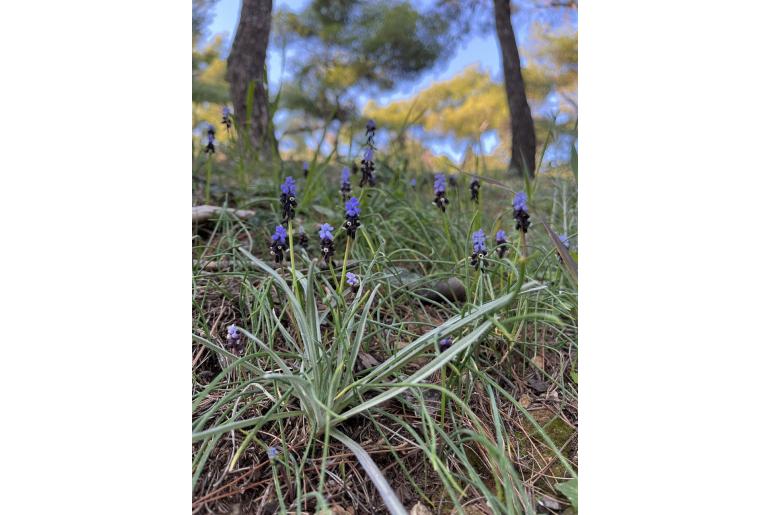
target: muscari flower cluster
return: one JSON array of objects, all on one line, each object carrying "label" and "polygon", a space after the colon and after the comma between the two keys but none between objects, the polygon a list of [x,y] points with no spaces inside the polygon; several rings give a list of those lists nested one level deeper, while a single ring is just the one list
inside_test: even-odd
[{"label": "muscari flower cluster", "polygon": [[360,225],[359,216],[361,211],[359,201],[356,197],[351,197],[345,204],[345,214],[346,220],[344,224],[347,234],[351,239],[355,239],[356,230]]},{"label": "muscari flower cluster", "polygon": [[561,243],[568,249],[569,249],[570,245],[570,243],[567,235],[565,234],[559,234],[558,237]]},{"label": "muscari flower cluster", "polygon": [[356,288],[359,286],[360,282],[358,278],[355,274],[351,272],[347,272],[346,275],[346,283],[350,286],[354,288]]},{"label": "muscari flower cluster", "polygon": [[348,167],[343,167],[341,175],[341,182],[340,193],[343,199],[343,201],[347,201],[350,196],[351,189],[350,178],[350,171]]},{"label": "muscari flower cluster", "polygon": [[298,245],[304,249],[307,249],[308,245],[308,238],[303,226],[300,226],[298,230]]},{"label": "muscari flower cluster", "polygon": [[303,173],[305,178],[307,178],[309,170],[309,163],[306,161],[304,161],[303,164]]},{"label": "muscari flower cluster", "polygon": [[215,151],[214,143],[215,139],[215,130],[213,126],[209,125],[207,129],[208,142],[204,150],[205,153],[209,154],[213,154]]},{"label": "muscari flower cluster", "polygon": [[440,352],[443,352],[449,349],[452,345],[453,341],[451,337],[447,337],[440,340],[439,341],[439,348]]},{"label": "muscari flower cluster", "polygon": [[478,177],[473,177],[470,184],[471,196],[471,201],[478,203],[479,198],[479,194],[480,184]]},{"label": "muscari flower cluster", "polygon": [[276,264],[282,262],[284,257],[284,253],[287,248],[287,234],[286,230],[282,225],[278,225],[275,229],[270,246],[270,253],[274,256]]},{"label": "muscari flower cluster", "polygon": [[496,250],[499,258],[503,258],[506,251],[508,247],[508,244],[505,231],[501,229],[496,234],[496,240],[497,248]]},{"label": "muscari flower cluster", "polygon": [[525,192],[516,192],[513,201],[514,218],[516,221],[516,229],[526,233],[531,224],[529,220],[528,208],[526,203],[527,201],[527,196]]},{"label": "muscari flower cluster", "polygon": [[445,213],[446,207],[450,202],[446,196],[446,179],[444,173],[439,173],[435,175],[434,184],[434,192],[435,196],[433,204],[440,208]]},{"label": "muscari flower cluster", "polygon": [[334,249],[333,236],[332,231],[335,229],[330,224],[325,223],[320,227],[319,236],[321,240],[321,250],[324,260],[327,264],[332,263]]},{"label": "muscari flower cluster", "polygon": [[282,207],[282,217],[284,224],[295,217],[295,209],[297,205],[297,200],[296,183],[292,176],[288,176],[285,181],[281,186],[281,195],[280,200]]},{"label": "muscari flower cluster", "polygon": [[241,334],[235,325],[233,324],[227,327],[226,347],[231,353],[238,355],[242,354],[244,349],[244,343],[241,338]]},{"label": "muscari flower cluster", "polygon": [[362,187],[368,184],[370,186],[374,186],[375,182],[374,173],[375,167],[373,159],[373,150],[370,146],[364,151],[364,156],[361,162],[362,166],[362,176],[360,181],[359,186]]},{"label": "muscari flower cluster", "polygon": [[472,234],[473,252],[470,258],[471,265],[477,270],[482,266],[484,257],[486,256],[488,252],[486,246],[486,237],[482,228]]},{"label": "muscari flower cluster", "polygon": [[222,119],[221,123],[225,125],[227,130],[229,131],[231,129],[232,125],[232,121],[230,109],[226,106],[225,105],[222,109]]}]

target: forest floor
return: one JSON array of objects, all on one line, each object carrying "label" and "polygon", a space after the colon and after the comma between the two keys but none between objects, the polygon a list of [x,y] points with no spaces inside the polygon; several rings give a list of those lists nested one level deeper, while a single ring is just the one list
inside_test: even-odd
[{"label": "forest floor", "polygon": [[[284,170],[255,181],[244,181],[235,164],[221,160],[194,170],[193,203],[247,210],[237,215],[223,212],[193,223],[192,462],[193,513],[387,513],[384,499],[369,475],[376,468],[406,509],[412,513],[575,513],[577,504],[577,285],[571,268],[576,258],[577,178],[567,170],[540,175],[528,183],[490,172],[482,177],[480,203],[470,201],[469,176],[461,174],[448,182],[446,213],[433,205],[433,175],[379,166],[377,187],[358,188],[359,175],[352,175],[353,195],[361,200],[361,225],[354,240],[346,238],[338,165],[313,164],[306,179],[298,163],[284,163]],[[280,264],[270,254],[271,235],[281,220],[279,185],[288,174],[296,177],[298,204],[291,228],[293,245]],[[532,223],[524,241],[515,229],[511,199],[518,190],[527,190]],[[325,267],[319,248],[318,226],[324,222],[335,227],[334,265]],[[480,270],[471,265],[472,233],[483,228],[489,251]],[[503,258],[496,251],[495,234],[503,228],[509,242]],[[569,255],[560,254],[554,233],[564,233],[570,240]],[[355,443],[373,460],[364,467],[355,453]],[[355,274],[359,286],[348,286],[343,270]],[[300,246],[299,226],[307,233],[307,249]],[[234,324],[237,338],[228,338],[228,328]]]}]

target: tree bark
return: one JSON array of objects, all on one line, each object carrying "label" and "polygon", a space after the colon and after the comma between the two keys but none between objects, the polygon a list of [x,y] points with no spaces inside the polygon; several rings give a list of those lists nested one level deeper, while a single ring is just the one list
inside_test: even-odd
[{"label": "tree bark", "polygon": [[[243,0],[238,27],[227,63],[226,79],[230,85],[236,119],[243,130],[247,131],[249,140],[259,156],[265,160],[271,160],[277,148],[275,137],[270,122],[266,72],[266,55],[271,25],[272,0]],[[254,82],[253,108],[251,117],[247,120],[247,102],[249,85]]]},{"label": "tree bark", "polygon": [[493,0],[494,4],[496,29],[501,49],[505,86],[510,115],[511,135],[511,156],[509,169],[515,171],[523,177],[524,169],[534,176],[536,144],[534,126],[529,106],[527,102],[519,55],[511,22],[510,0]]}]

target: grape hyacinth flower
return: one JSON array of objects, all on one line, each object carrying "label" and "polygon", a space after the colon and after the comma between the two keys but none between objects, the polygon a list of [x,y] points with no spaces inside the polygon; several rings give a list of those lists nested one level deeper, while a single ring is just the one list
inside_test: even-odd
[{"label": "grape hyacinth flower", "polygon": [[229,131],[231,129],[232,125],[232,121],[230,109],[226,106],[223,106],[222,111],[222,119],[221,123],[225,125],[227,130]]},{"label": "grape hyacinth flower", "polygon": [[233,324],[227,327],[226,348],[228,350],[234,354],[238,355],[242,354],[244,349],[244,345],[241,339],[241,335],[235,324]]},{"label": "grape hyacinth flower", "polygon": [[334,249],[333,236],[332,231],[335,229],[330,224],[325,223],[320,227],[319,236],[321,240],[321,249],[324,261],[329,264],[333,257]]},{"label": "grape hyacinth flower", "polygon": [[470,185],[471,195],[471,201],[478,203],[479,199],[479,195],[480,183],[478,178],[474,176],[471,181]]},{"label": "grape hyacinth flower", "polygon": [[416,178],[415,180],[414,178],[410,180],[410,185],[414,188],[415,188],[417,183]]},{"label": "grape hyacinth flower", "polygon": [[439,348],[440,352],[443,352],[449,349],[452,345],[453,341],[451,337],[447,337],[440,340],[439,341]]},{"label": "grape hyacinth flower", "polygon": [[341,184],[340,191],[343,201],[347,201],[350,195],[351,190],[350,179],[350,171],[348,167],[343,167],[341,175]]},{"label": "grape hyacinth flower", "polygon": [[205,148],[204,152],[208,154],[215,154],[214,140],[215,142],[215,130],[212,125],[208,125],[207,132],[208,138],[208,142]]},{"label": "grape hyacinth flower", "polygon": [[526,233],[531,224],[529,217],[527,203],[527,197],[526,193],[522,191],[523,192],[516,192],[513,201],[514,218],[516,221],[516,230],[520,230],[524,233]]},{"label": "grape hyacinth flower", "polygon": [[473,252],[470,258],[471,264],[477,271],[482,266],[483,260],[488,252],[486,246],[486,237],[482,228],[472,234]]},{"label": "grape hyacinth flower", "polygon": [[375,135],[376,127],[374,120],[370,119],[367,121],[366,128],[367,144],[373,147],[373,140]]},{"label": "grape hyacinth flower", "polygon": [[306,161],[304,161],[303,164],[303,174],[305,178],[307,178],[309,170],[309,163]]},{"label": "grape hyacinth flower", "polygon": [[374,187],[375,183],[374,173],[375,167],[373,159],[373,148],[368,146],[364,152],[364,156],[361,162],[362,166],[362,177],[359,186],[362,187],[367,184]]},{"label": "grape hyacinth flower", "polygon": [[275,229],[270,247],[271,248],[270,252],[275,258],[275,262],[279,263],[283,261],[284,253],[287,248],[287,234],[286,230],[282,225],[278,225]]},{"label": "grape hyacinth flower", "polygon": [[355,238],[356,231],[360,224],[359,218],[360,210],[359,200],[355,197],[351,197],[345,204],[345,211],[346,221],[344,224],[347,234],[351,239]]},{"label": "grape hyacinth flower", "polygon": [[505,231],[501,229],[496,234],[496,240],[497,248],[496,250],[498,254],[499,258],[503,258],[506,251],[508,247],[508,244]]},{"label": "grape hyacinth flower", "polygon": [[267,452],[266,452],[268,459],[272,461],[273,460],[278,456],[279,452],[279,450],[275,447],[271,447],[273,446],[267,448]]},{"label": "grape hyacinth flower", "polygon": [[558,237],[561,243],[568,249],[570,248],[570,242],[568,236],[565,234],[559,234]]},{"label": "grape hyacinth flower", "polygon": [[434,179],[434,190],[435,196],[433,204],[440,208],[444,213],[449,202],[449,201],[446,197],[446,179],[444,173],[437,173]]},{"label": "grape hyacinth flower", "polygon": [[295,209],[297,205],[296,193],[296,183],[292,176],[288,176],[280,187],[282,192],[281,195],[280,200],[282,207],[282,211],[283,223],[287,222],[295,217]]},{"label": "grape hyacinth flower", "polygon": [[359,286],[360,282],[358,278],[355,274],[351,272],[347,272],[346,275],[346,283],[350,286],[354,288],[356,288]]},{"label": "grape hyacinth flower", "polygon": [[303,226],[299,226],[298,233],[298,245],[303,248],[307,250],[308,244],[308,238]]}]

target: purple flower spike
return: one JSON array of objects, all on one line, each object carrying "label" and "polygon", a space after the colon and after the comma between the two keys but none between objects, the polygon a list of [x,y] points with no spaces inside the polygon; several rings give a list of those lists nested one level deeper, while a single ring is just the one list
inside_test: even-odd
[{"label": "purple flower spike", "polygon": [[323,240],[333,240],[333,236],[331,231],[335,230],[333,229],[335,228],[330,225],[331,224],[325,223],[321,226],[319,233],[320,238]]},{"label": "purple flower spike", "polygon": [[445,192],[446,188],[446,179],[444,173],[439,173],[435,175],[434,184],[434,192],[437,196],[440,192],[441,193]]},{"label": "purple flower spike", "polygon": [[527,196],[525,192],[521,191],[522,192],[516,192],[514,196],[513,203],[513,207],[515,211],[520,211],[528,212],[527,201]]},{"label": "purple flower spike", "polygon": [[558,235],[560,242],[567,248],[571,247],[570,246],[570,242],[566,234],[562,234]]},{"label": "purple flower spike", "polygon": [[231,324],[233,325],[228,326],[227,330],[228,334],[227,337],[232,339],[239,338],[240,335],[238,330],[235,324]]},{"label": "purple flower spike", "polygon": [[496,243],[498,246],[496,250],[499,257],[503,258],[506,251],[508,247],[507,236],[504,230],[500,229],[496,234]]},{"label": "purple flower spike", "polygon": [[292,176],[287,176],[284,183],[280,187],[283,194],[291,196],[296,196],[296,183]]},{"label": "purple flower spike", "polygon": [[349,183],[350,181],[350,170],[347,166],[342,169],[341,178],[341,183],[344,185]]},{"label": "purple flower spike", "polygon": [[365,150],[364,155],[364,160],[370,162],[374,161],[373,160],[373,151],[371,147],[369,147]]},{"label": "purple flower spike", "polygon": [[440,352],[443,352],[450,348],[453,342],[451,337],[447,337],[442,339],[439,342],[439,346]]},{"label": "purple flower spike", "polygon": [[346,283],[352,287],[358,286],[359,284],[359,280],[357,276],[353,273],[351,272],[347,272],[346,275]]},{"label": "purple flower spike", "polygon": [[473,246],[474,252],[480,252],[486,250],[486,242],[485,244],[486,237],[484,233],[483,229],[479,229],[479,230],[473,233],[472,236]]},{"label": "purple flower spike", "polygon": [[276,447],[268,447],[267,452],[268,459],[271,460],[275,459],[278,455],[279,451]]},{"label": "purple flower spike", "polygon": [[473,250],[470,260],[471,265],[478,271],[481,266],[484,259],[488,252],[486,245],[486,237],[482,229],[480,229],[472,234]]},{"label": "purple flower spike", "polygon": [[352,197],[345,203],[346,215],[348,217],[356,217],[360,215],[360,206],[359,201],[356,197]]},{"label": "purple flower spike", "polygon": [[416,178],[415,180],[414,178],[410,180],[410,184],[412,187],[416,187]]},{"label": "purple flower spike", "polygon": [[286,244],[287,233],[285,228],[281,224],[275,227],[275,232],[272,236],[272,240],[284,245]]},{"label": "purple flower spike", "polygon": [[367,132],[371,132],[375,130],[376,130],[376,125],[374,121],[375,120],[369,119],[366,125],[366,128]]}]

